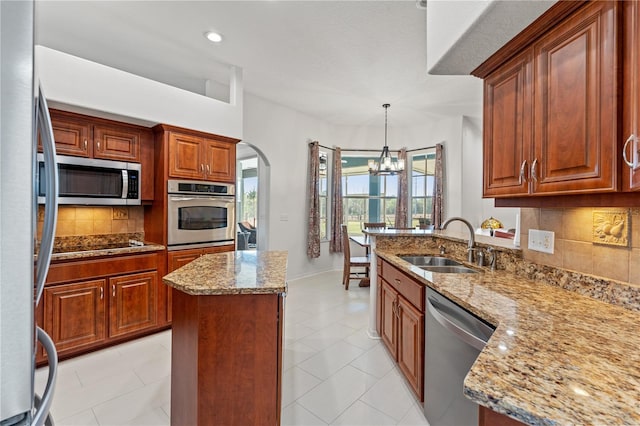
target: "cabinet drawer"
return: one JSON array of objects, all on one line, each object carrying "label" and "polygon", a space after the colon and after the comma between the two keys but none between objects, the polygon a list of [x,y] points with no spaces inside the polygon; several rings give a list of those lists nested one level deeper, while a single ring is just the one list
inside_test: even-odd
[{"label": "cabinet drawer", "polygon": [[145,254],[128,256],[112,256],[99,259],[76,261],[61,263],[54,263],[50,266],[47,278],[46,285],[66,282],[77,281],[85,279],[93,279],[97,277],[108,276],[141,271],[154,270],[159,268],[159,260],[158,253]]},{"label": "cabinet drawer", "polygon": [[399,293],[422,312],[425,310],[424,301],[424,286],[418,283],[387,262],[383,262],[383,267],[382,278],[386,281]]}]

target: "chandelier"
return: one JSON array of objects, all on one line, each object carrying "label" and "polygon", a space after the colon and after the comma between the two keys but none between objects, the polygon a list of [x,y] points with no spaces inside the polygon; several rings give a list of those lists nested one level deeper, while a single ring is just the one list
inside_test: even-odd
[{"label": "chandelier", "polygon": [[391,105],[387,103],[382,105],[385,110],[385,123],[384,146],[378,161],[372,159],[368,161],[369,173],[373,175],[394,175],[404,170],[404,159],[399,159],[395,160],[390,154],[387,144],[387,111],[390,106]]}]

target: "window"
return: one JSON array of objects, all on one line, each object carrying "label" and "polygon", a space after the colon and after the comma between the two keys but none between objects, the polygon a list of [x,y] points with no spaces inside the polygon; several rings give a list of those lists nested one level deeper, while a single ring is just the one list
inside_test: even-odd
[{"label": "window", "polygon": [[246,221],[256,227],[258,226],[257,219],[258,215],[257,210],[258,172],[258,160],[256,156],[251,158],[245,159],[239,161],[239,170],[237,186],[238,218],[238,222]]},{"label": "window", "polygon": [[326,152],[319,152],[320,159],[319,162],[319,201],[320,233],[320,240],[328,240],[328,188],[328,157]]},{"label": "window", "polygon": [[343,223],[347,225],[348,233],[353,234],[361,233],[364,222],[385,222],[389,226],[393,226],[395,219],[397,196],[398,180],[397,176],[374,176],[369,174],[368,167],[369,158],[377,160],[378,156],[373,157],[363,156],[342,156],[342,191],[344,216]]},{"label": "window", "polygon": [[411,161],[411,180],[410,184],[411,202],[411,226],[415,227],[419,225],[423,222],[427,225],[431,225],[431,219],[433,199],[435,164],[435,153],[425,153],[413,155]]}]

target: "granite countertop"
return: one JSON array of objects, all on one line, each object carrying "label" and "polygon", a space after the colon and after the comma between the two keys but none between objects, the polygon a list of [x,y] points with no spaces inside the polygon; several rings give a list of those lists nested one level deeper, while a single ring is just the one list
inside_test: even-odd
[{"label": "granite countertop", "polygon": [[91,246],[65,247],[65,250],[60,252],[54,252],[52,255],[52,262],[58,261],[77,260],[88,258],[108,256],[114,256],[159,251],[165,249],[165,246],[153,243],[149,243],[145,242],[144,245],[134,245],[130,246],[114,245],[112,247],[100,246]]},{"label": "granite countertop", "polygon": [[484,271],[477,274],[439,274],[422,270],[397,257],[398,251],[377,250],[377,254],[421,282],[439,292],[497,327],[492,337],[473,365],[464,382],[464,394],[473,401],[531,425],[640,424],[640,315],[624,308],[599,301],[554,286],[525,279],[506,271]]},{"label": "granite countertop", "polygon": [[260,294],[282,293],[287,291],[286,280],[287,251],[237,251],[233,252],[205,255],[170,273],[163,278],[164,283],[176,289],[192,295]]}]

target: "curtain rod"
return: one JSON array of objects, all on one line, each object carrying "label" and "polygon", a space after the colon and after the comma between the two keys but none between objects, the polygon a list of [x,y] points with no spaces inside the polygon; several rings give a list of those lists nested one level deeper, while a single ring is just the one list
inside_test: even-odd
[{"label": "curtain rod", "polygon": [[[382,150],[378,149],[342,149],[343,152],[379,152]],[[420,150],[434,149],[436,148],[435,144],[434,146],[413,149],[407,150],[407,152],[422,151]],[[319,144],[319,148],[320,147],[333,151],[335,151],[335,148],[333,148]],[[399,150],[394,151],[399,153]]]}]

